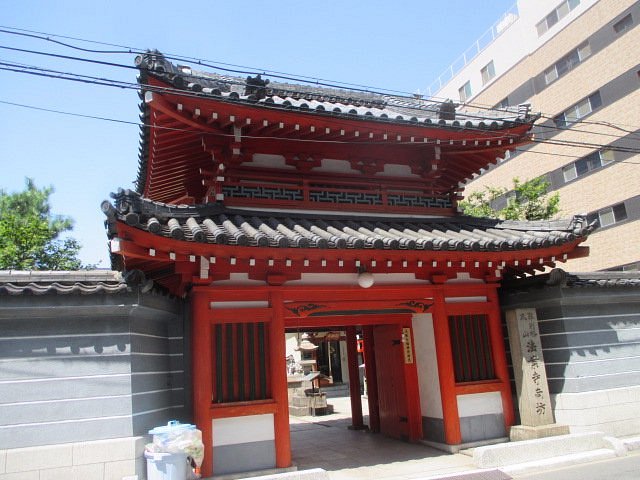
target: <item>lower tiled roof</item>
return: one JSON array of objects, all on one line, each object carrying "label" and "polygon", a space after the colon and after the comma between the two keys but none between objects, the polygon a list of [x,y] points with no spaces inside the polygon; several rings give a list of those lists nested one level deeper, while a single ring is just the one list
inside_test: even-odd
[{"label": "lower tiled roof", "polygon": [[110,271],[0,271],[0,295],[23,295],[27,294],[34,295],[57,294],[79,294],[86,295],[102,293],[111,294],[127,291],[128,287],[120,272]]},{"label": "lower tiled roof", "polygon": [[227,209],[219,205],[174,206],[150,201],[141,197],[136,193],[128,190],[114,194],[115,206],[105,201],[102,207],[107,217],[110,237],[116,234],[115,221],[119,220],[158,236],[191,242],[257,247],[343,249],[432,250],[500,251],[544,248],[586,237],[593,229],[584,216],[576,216],[567,220],[541,221],[509,221],[461,216],[449,217],[370,217],[350,215],[286,213]]},{"label": "lower tiled roof", "polygon": [[606,272],[569,273],[568,272],[566,280],[566,285],[572,287],[631,287],[640,288],[640,272],[624,272],[608,271]]}]

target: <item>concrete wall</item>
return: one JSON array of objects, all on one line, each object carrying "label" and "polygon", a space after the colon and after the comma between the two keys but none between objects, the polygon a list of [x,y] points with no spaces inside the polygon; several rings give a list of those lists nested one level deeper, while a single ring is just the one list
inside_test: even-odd
[{"label": "concrete wall", "polygon": [[[3,295],[0,310],[0,457],[7,458],[0,465],[0,480],[25,471],[25,479],[40,473],[40,478],[55,478],[92,470],[84,478],[120,478],[124,475],[143,474],[141,455],[147,430],[173,419],[187,421],[190,416],[190,390],[183,358],[185,337],[181,302],[150,294],[144,295],[132,292],[63,295],[52,291],[44,295]],[[126,454],[116,452],[112,458],[128,462],[119,466],[115,475],[104,466],[114,448],[127,450]],[[95,449],[94,461],[83,457],[85,449]]]},{"label": "concrete wall", "polygon": [[445,442],[441,391],[439,383],[438,367],[433,326],[433,319],[431,314],[418,314],[413,316],[413,325],[414,345],[418,374],[418,379],[423,429],[423,436],[427,440],[441,443]]},{"label": "concrete wall", "polygon": [[578,287],[556,286],[537,286],[528,291],[513,288],[503,291],[503,309],[536,307],[553,409],[558,423],[568,424],[573,432],[592,431],[603,431],[611,435],[622,436],[640,433],[640,419],[637,414],[640,404],[640,289],[627,286],[610,287],[586,286]]},{"label": "concrete wall", "polygon": [[[478,75],[479,69],[492,58],[495,63],[498,75],[471,100],[473,104],[495,106],[506,98],[509,104],[531,103],[533,111],[542,112],[543,116],[533,129],[537,142],[518,148],[509,159],[489,168],[465,186],[465,196],[488,187],[512,188],[514,176],[524,180],[544,175],[562,179],[562,168],[603,148],[619,145],[624,136],[637,134],[637,119],[640,115],[640,91],[638,87],[638,57],[628,52],[635,52],[640,41],[640,4],[634,0],[600,0],[596,2],[582,2],[574,11],[539,39],[538,43],[505,71],[499,70],[503,60],[511,58],[499,46],[512,32],[525,27],[533,33],[535,22],[522,22],[526,12],[495,43],[482,53],[485,58],[466,67],[452,85],[451,96],[467,79]],[[640,192],[636,179],[640,174],[640,156],[632,151],[625,153],[615,151],[614,162],[568,182],[556,182],[553,187],[560,197],[560,217],[595,212],[623,201],[628,211]],[[567,261],[566,269],[574,271],[590,271],[614,268],[638,262],[640,258],[634,240],[640,233],[640,221],[632,217],[595,233],[583,244],[591,249],[589,257]],[[601,94],[602,105],[570,128],[557,129],[551,119],[597,91]],[[592,54],[547,86],[544,81],[544,72],[587,41]],[[561,1],[546,3],[538,9],[539,2],[521,2],[518,6],[537,10],[541,18]],[[618,33],[612,27],[629,13],[634,20],[630,30]],[[552,137],[553,143],[539,143]],[[585,148],[585,143],[593,146]]]},{"label": "concrete wall", "polygon": [[[431,314],[413,315],[413,331],[415,343],[415,351],[417,366],[423,430],[423,438],[428,441],[439,443],[445,443],[442,401],[438,372],[438,365],[433,327],[433,319]],[[476,394],[460,395],[457,398],[462,440],[463,443],[499,438],[506,436],[501,396],[498,392]],[[457,297],[450,300],[469,301],[468,298]],[[484,297],[470,299],[472,300],[487,301]]]}]

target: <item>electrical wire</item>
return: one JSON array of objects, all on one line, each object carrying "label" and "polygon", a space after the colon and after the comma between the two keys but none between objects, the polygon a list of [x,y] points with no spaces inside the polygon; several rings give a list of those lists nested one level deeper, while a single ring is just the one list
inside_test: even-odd
[{"label": "electrical wire", "polygon": [[[7,63],[0,70],[6,70],[18,73],[26,73],[53,78],[78,81],[105,86],[116,86],[120,88],[140,89],[139,84],[77,74],[69,72],[62,72],[38,67],[15,64],[10,69]],[[72,60],[131,69],[136,69],[138,67],[110,62],[106,62],[45,52],[0,46],[0,48],[27,53],[50,56]],[[589,144],[582,142],[557,141],[547,140],[533,140],[539,143],[548,143],[558,145],[568,144],[585,148],[597,148],[600,144]],[[132,53],[131,49],[124,51],[101,51],[86,49],[55,41],[64,46],[86,51],[105,53]],[[627,133],[636,134],[609,122],[595,122],[589,121],[588,124],[603,124]],[[584,131],[572,128],[572,132],[582,132],[619,138],[618,136],[601,132]],[[159,90],[155,87],[157,91],[170,92],[184,96],[186,91],[170,88]],[[536,126],[557,131],[564,131],[568,129],[543,125]],[[29,34],[24,35],[41,39],[51,39]],[[50,75],[42,72],[56,73],[58,75]],[[412,109],[409,105],[401,108]],[[12,33],[4,30],[0,30],[0,32]],[[200,77],[211,80],[210,77]],[[152,89],[148,86],[143,87],[147,89]],[[24,69],[32,71],[19,70],[20,68]],[[191,96],[202,96],[195,94]]]},{"label": "electrical wire", "polygon": [[[215,132],[204,132],[188,128],[158,126],[142,122],[135,122],[92,115],[82,114],[18,103],[4,100],[0,100],[0,104],[4,104],[29,109],[65,115],[124,124],[135,125],[141,127],[153,127],[160,130],[179,131],[190,133],[197,133],[204,136],[214,136],[231,138],[235,135]],[[314,143],[323,144],[347,144],[352,142],[338,140],[306,139],[279,137],[259,136],[243,135],[243,138],[256,139],[276,139],[294,142]],[[530,153],[569,157],[578,159],[584,157],[570,155],[558,154],[547,152],[533,152],[525,150]],[[363,145],[382,145],[389,144],[386,142],[368,141],[358,142]],[[623,160],[613,160],[617,163],[624,163],[636,165],[640,163]],[[411,143],[405,142],[398,142],[407,145],[424,145],[424,142]],[[623,150],[628,153],[640,153],[640,149],[631,152]],[[425,143],[428,144],[435,144],[435,140]],[[602,147],[610,147],[603,144]],[[516,148],[512,150],[520,150]]]},{"label": "electrical wire", "polygon": [[[20,33],[5,29],[14,27],[0,27],[0,32],[5,33],[24,36],[53,42],[69,48],[92,53],[111,54],[117,53],[124,54],[145,54],[141,49],[110,44],[72,37],[64,37],[81,41],[122,47],[126,50],[105,50],[87,49],[53,39],[49,36],[62,36],[55,34],[47,34],[19,29]],[[383,89],[361,85],[325,80],[321,83],[316,79],[315,84],[336,88],[345,88],[345,85],[354,85],[362,88],[354,89],[360,92],[384,94],[373,90],[391,91],[404,94],[404,98],[414,98],[405,92]],[[1,48],[16,50],[34,54],[55,56],[68,59],[133,69],[138,67],[108,62],[102,62],[95,60],[60,55],[30,50],[13,49],[9,47],[0,47]],[[259,69],[243,70],[226,69],[209,63],[212,61],[204,61],[193,57],[164,55],[165,58],[196,61],[197,64],[215,69],[220,69],[234,73],[257,74]],[[609,122],[578,121],[573,123],[595,124],[610,127],[628,133],[632,132]],[[308,83],[311,77],[300,76],[296,77],[280,72],[273,72],[279,74],[281,78]],[[467,106],[494,111],[504,111],[497,108],[479,104],[467,104]],[[559,128],[546,125],[537,125],[541,128],[554,129]],[[402,108],[423,111],[421,109],[410,106],[402,106]],[[591,134],[614,136],[601,132],[586,132]],[[191,77],[210,80],[212,78],[195,75]],[[543,114],[541,118],[552,119],[554,118]],[[475,117],[471,115],[465,115],[471,118]],[[240,67],[250,69],[253,67]],[[241,85],[247,83],[240,81]],[[266,74],[264,69],[261,73]],[[50,35],[45,37],[41,35]],[[485,118],[478,116],[477,118]]]},{"label": "electrical wire", "polygon": [[[332,88],[343,88],[356,91],[384,95],[389,95],[381,92],[394,92],[398,97],[414,99],[413,95],[407,92],[364,85],[300,75],[293,75],[288,73],[238,65],[218,61],[204,60],[194,57],[168,53],[163,54],[164,58],[185,61],[192,61],[199,65],[238,74],[269,74],[278,78],[304,83],[311,83]],[[40,32],[6,26],[0,26],[0,32],[34,38],[51,42],[70,48],[91,53],[108,54],[141,54],[148,53],[143,49],[121,45],[56,34]],[[89,43],[122,48],[124,50],[105,50],[87,49],[56,40],[50,37],[56,37]],[[626,126],[636,128],[640,127],[629,125],[616,125],[608,122],[578,121],[573,123],[601,125],[620,130],[626,133],[634,133],[622,127]],[[467,106],[484,110],[509,112],[509,110],[501,109],[484,104],[470,103]],[[438,103],[447,99],[433,96],[429,100]],[[223,65],[244,69],[241,70],[219,67]],[[542,118],[553,120],[553,116],[542,114]],[[119,66],[127,68],[138,68],[120,64]],[[607,134],[596,132],[585,132],[601,135]],[[545,128],[554,128],[550,126],[539,126]],[[402,107],[412,109],[409,105]],[[207,79],[209,77],[199,77]]]},{"label": "electrical wire", "polygon": [[[29,71],[23,71],[17,68],[0,68],[2,70],[7,70],[19,73],[28,73],[33,75],[48,76],[41,73],[34,73],[33,70],[45,71],[55,73],[51,78],[71,80],[82,78],[84,83],[93,83],[105,86],[117,86],[121,88],[130,88],[138,90],[142,86],[130,82],[126,82],[78,74],[70,72],[64,72],[21,64],[13,64],[14,67],[19,66]],[[91,63],[97,63],[103,65],[121,67],[129,69],[137,69],[137,67],[109,62],[94,61],[90,59],[85,59],[78,57],[65,56],[43,52],[0,46],[5,49],[51,56],[74,60],[78,60]],[[202,94],[169,87],[161,89],[157,87],[143,86],[147,89],[154,89],[158,91],[168,92],[183,96],[201,97]],[[619,138],[617,135],[598,132],[586,131],[573,128],[570,131],[601,135]],[[567,129],[556,127],[546,126],[541,126],[551,129],[559,131],[566,131]],[[471,130],[482,131],[482,129],[471,127],[466,127],[467,130]],[[91,78],[97,82],[87,81]],[[541,128],[539,125],[533,128]]]}]

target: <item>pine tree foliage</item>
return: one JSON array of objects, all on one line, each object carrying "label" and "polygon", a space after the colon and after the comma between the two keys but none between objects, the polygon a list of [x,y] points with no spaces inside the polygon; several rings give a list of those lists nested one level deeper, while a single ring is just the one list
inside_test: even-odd
[{"label": "pine tree foliage", "polygon": [[[486,187],[484,191],[473,192],[466,200],[461,201],[459,205],[465,214],[477,217],[495,218],[509,220],[543,220],[553,218],[559,211],[559,193],[547,195],[550,184],[545,178],[539,177],[523,182],[514,177],[511,193],[505,187]],[[507,195],[507,203],[505,207],[498,209],[493,207],[498,199]]]},{"label": "pine tree foliage", "polygon": [[27,178],[24,191],[12,193],[0,190],[0,269],[31,270],[76,270],[83,267],[78,257],[80,245],[75,239],[70,237],[62,238],[61,235],[72,230],[73,222],[70,217],[52,214],[49,199],[54,190],[50,187],[38,188],[33,179]]}]

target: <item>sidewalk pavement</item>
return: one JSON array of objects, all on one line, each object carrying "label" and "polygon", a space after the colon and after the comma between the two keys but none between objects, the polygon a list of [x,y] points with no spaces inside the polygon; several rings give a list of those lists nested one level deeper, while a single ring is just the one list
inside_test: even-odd
[{"label": "sidewalk pavement", "polygon": [[[583,434],[558,440],[541,439],[528,444],[524,442],[507,443],[462,451],[455,454],[447,453],[422,444],[407,443],[363,430],[357,431],[348,428],[351,423],[349,397],[329,398],[334,407],[334,414],[318,417],[290,417],[292,460],[296,470],[287,472],[267,472],[252,480],[357,480],[364,479],[387,480],[417,479],[478,480],[504,480],[536,471],[571,465],[623,455],[629,450],[640,450],[640,437],[620,440],[596,434]],[[221,476],[221,480],[249,478],[245,475]],[[363,414],[367,423],[367,404],[363,401]]]}]

